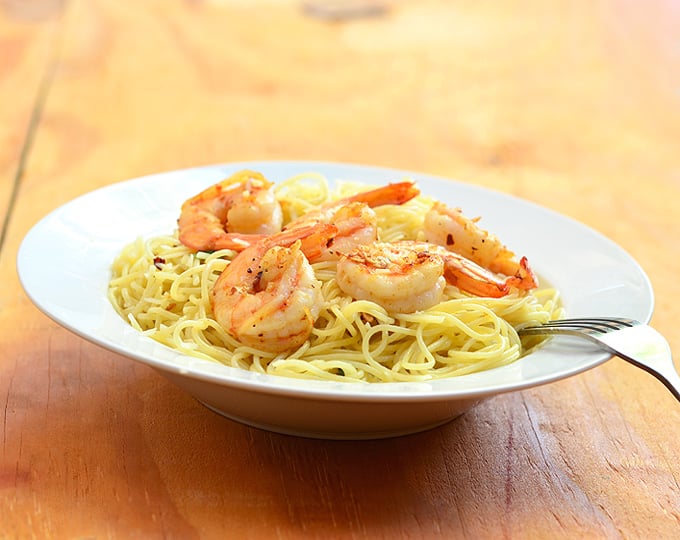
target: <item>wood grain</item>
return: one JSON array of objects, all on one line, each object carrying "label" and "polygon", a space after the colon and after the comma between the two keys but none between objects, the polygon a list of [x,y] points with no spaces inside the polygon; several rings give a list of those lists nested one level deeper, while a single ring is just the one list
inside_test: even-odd
[{"label": "wood grain", "polygon": [[42,8],[37,4],[32,8],[18,4],[6,3],[4,7],[10,19],[0,18],[0,117],[1,121],[0,130],[0,249],[3,244],[14,200],[17,196],[18,187],[25,163],[41,110],[41,105],[48,87],[54,61],[55,32],[58,27],[59,9]]},{"label": "wood grain", "polygon": [[[462,2],[382,2],[383,14],[334,22],[308,16],[301,1],[155,0],[139,3],[108,0],[0,1],[0,196],[6,213],[15,179],[19,187],[0,254],[0,388],[2,448],[0,466],[0,538],[676,538],[680,525],[680,405],[651,377],[617,359],[589,372],[545,387],[493,398],[447,426],[417,435],[384,441],[338,442],[298,439],[255,430],[214,415],[147,368],[85,342],[42,316],[21,291],[13,264],[22,237],[46,212],[87,191],[142,174],[204,164],[255,159],[318,159],[390,166],[443,175],[520,196],[578,219],[616,241],[642,263],[658,295],[653,323],[679,352],[680,275],[680,59],[677,51],[680,11],[673,2],[502,1]],[[32,114],[36,129],[27,143]]]}]

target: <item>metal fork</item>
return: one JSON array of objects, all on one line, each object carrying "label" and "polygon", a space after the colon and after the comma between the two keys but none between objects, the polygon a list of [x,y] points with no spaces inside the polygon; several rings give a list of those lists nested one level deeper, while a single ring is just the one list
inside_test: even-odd
[{"label": "metal fork", "polygon": [[609,352],[652,374],[666,386],[678,401],[680,401],[680,377],[674,366],[670,346],[664,337],[652,327],[632,319],[608,317],[598,317],[596,318],[578,318],[554,320],[547,323],[518,330],[519,335],[564,334],[582,337],[594,342]]}]

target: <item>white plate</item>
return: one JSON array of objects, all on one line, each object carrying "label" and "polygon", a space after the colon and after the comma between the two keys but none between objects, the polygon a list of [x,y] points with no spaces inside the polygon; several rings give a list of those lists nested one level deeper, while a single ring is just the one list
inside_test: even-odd
[{"label": "white plate", "polygon": [[82,337],[119,354],[152,366],[208,407],[236,421],[278,432],[320,438],[377,438],[417,432],[451,420],[480,400],[495,395],[552,382],[585,371],[607,360],[610,355],[582,344],[557,340],[511,365],[476,374],[424,383],[393,383],[371,384],[311,381],[257,374],[182,355],[136,332],[115,313],[106,296],[111,263],[120,250],[135,238],[169,233],[174,230],[182,201],[243,167],[257,170],[275,182],[303,172],[321,172],[332,182],[343,179],[378,184],[410,178],[417,181],[423,192],[460,207],[469,215],[482,215],[484,227],[497,233],[514,251],[527,256],[536,272],[560,290],[569,316],[624,316],[648,322],[653,311],[653,294],[649,280],[639,265],[621,247],[584,225],[526,201],[475,186],[412,172],[354,165],[313,162],[245,162],[174,171],[118,183],[81,196],[44,217],[26,236],[18,253],[18,271],[24,289],[35,305],[52,319]]}]

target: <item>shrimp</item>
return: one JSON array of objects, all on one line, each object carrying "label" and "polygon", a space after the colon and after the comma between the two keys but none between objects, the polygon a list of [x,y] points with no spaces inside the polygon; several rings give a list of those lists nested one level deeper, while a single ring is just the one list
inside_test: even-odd
[{"label": "shrimp", "polygon": [[478,219],[471,219],[464,216],[459,208],[451,208],[438,200],[426,214],[424,220],[425,239],[430,242],[444,246],[449,250],[458,254],[482,267],[496,273],[511,277],[508,281],[508,285],[525,290],[529,290],[538,287],[538,281],[525,256],[517,260],[514,253],[507,248],[496,236],[480,228],[477,224]]},{"label": "shrimp", "polygon": [[[362,202],[351,202],[340,204],[331,209],[325,211],[324,217],[312,217],[304,221],[304,223],[333,223],[337,228],[337,233],[328,243],[325,249],[321,250],[317,257],[311,256],[310,260],[314,262],[319,261],[337,260],[341,254],[350,250],[356,246],[373,242],[378,238],[378,223],[377,216],[371,207]],[[300,222],[289,228],[294,229],[300,226]]]},{"label": "shrimp", "polygon": [[361,245],[341,257],[337,264],[336,275],[337,284],[342,291],[356,299],[369,300],[381,305],[389,312],[409,313],[426,309],[440,302],[443,295],[445,284],[443,258],[437,253],[426,248],[420,248],[415,242],[403,241],[391,243],[375,243],[367,245]]},{"label": "shrimp", "polygon": [[243,170],[212,186],[186,201],[182,206],[178,224],[180,241],[189,248],[198,251],[212,251],[220,249],[230,249],[240,251],[269,235],[280,231],[282,223],[282,211],[272,188],[273,184],[267,180],[258,172]]},{"label": "shrimp", "polygon": [[335,227],[327,224],[301,227],[293,231],[285,231],[269,236],[239,252],[218,278],[211,291],[210,301],[216,321],[232,336],[245,345],[274,353],[278,353],[299,347],[309,337],[323,301],[320,282],[316,279],[313,269],[301,249],[304,240],[308,251],[313,252],[312,245],[324,246],[330,236],[336,233]]},{"label": "shrimp", "polygon": [[446,283],[452,284],[464,291],[477,296],[500,297],[507,295],[511,290],[513,277],[502,278],[464,257],[436,244],[406,240],[392,243],[376,242],[372,244],[358,246],[340,258],[337,265],[336,280],[341,290],[356,299],[370,300],[381,305],[389,312],[411,313],[429,308],[442,300]]},{"label": "shrimp", "polygon": [[421,192],[413,182],[405,181],[384,186],[327,203],[316,209],[306,213],[289,223],[284,229],[289,230],[300,226],[316,223],[331,223],[337,227],[338,231],[325,250],[317,257],[310,257],[310,261],[315,262],[319,260],[337,260],[340,256],[358,245],[367,244],[378,239],[378,221],[375,213],[371,208],[389,204],[401,205],[417,196]]}]

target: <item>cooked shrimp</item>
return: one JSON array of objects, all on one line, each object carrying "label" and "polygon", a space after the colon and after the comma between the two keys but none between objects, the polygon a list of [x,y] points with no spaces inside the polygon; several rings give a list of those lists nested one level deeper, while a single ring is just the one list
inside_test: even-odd
[{"label": "cooked shrimp", "polygon": [[377,216],[371,208],[390,204],[401,205],[418,195],[420,191],[413,182],[405,181],[384,186],[327,203],[316,209],[306,213],[288,224],[285,229],[292,229],[296,227],[317,223],[331,223],[337,227],[338,232],[318,257],[308,257],[311,261],[322,260],[337,260],[341,254],[347,252],[356,246],[373,242],[378,238],[378,227]]},{"label": "cooked shrimp", "polygon": [[186,201],[182,206],[180,217],[178,221],[180,241],[190,249],[205,251],[213,251],[219,249],[231,249],[240,251],[268,235],[281,231],[282,211],[272,188],[273,184],[267,180],[258,172],[244,170],[234,174],[229,178],[210,187]]},{"label": "cooked shrimp", "polygon": [[538,286],[538,281],[525,256],[518,260],[513,252],[508,249],[496,236],[480,228],[477,224],[478,219],[471,219],[463,215],[459,208],[452,208],[440,202],[436,202],[431,209],[425,214],[424,225],[425,237],[427,241],[444,246],[449,250],[462,256],[493,272],[512,277],[509,283],[510,286],[525,290],[532,289]]},{"label": "cooked shrimp", "polygon": [[440,302],[447,282],[470,294],[491,297],[501,297],[510,293],[514,277],[502,278],[460,255],[449,251],[441,246],[425,242],[400,241],[391,243],[376,242],[372,244],[359,246],[341,257],[337,265],[336,279],[339,287],[347,294],[357,299],[370,300],[383,306],[387,311],[408,313],[426,309]]},{"label": "cooked shrimp", "polygon": [[324,245],[330,236],[336,232],[332,225],[322,224],[274,234],[243,250],[235,257],[218,278],[211,292],[211,303],[215,318],[226,331],[243,344],[270,352],[277,353],[296,348],[303,344],[310,334],[322,302],[321,284],[316,278],[311,266],[301,249],[303,238],[307,243],[307,247],[310,251],[313,244]]},{"label": "cooked shrimp", "polygon": [[[310,261],[325,260],[337,260],[341,254],[353,249],[355,246],[370,243],[376,240],[378,236],[378,221],[375,212],[366,204],[362,202],[350,202],[335,207],[323,213],[324,217],[308,218],[304,223],[333,223],[337,228],[337,233],[317,257],[310,257]],[[291,229],[299,227],[299,223],[293,225]]]},{"label": "cooked shrimp", "polygon": [[[516,276],[502,276],[488,270],[459,254],[452,252],[440,247],[442,256],[444,260],[444,274],[447,282],[458,287],[462,291],[478,296],[497,298],[505,296],[510,293],[513,288],[523,288],[526,284]],[[521,262],[521,268],[524,272],[531,273],[527,265],[524,257]]]},{"label": "cooked shrimp", "polygon": [[337,264],[336,277],[338,285],[345,293],[357,299],[372,301],[381,305],[388,311],[407,313],[426,309],[441,301],[445,285],[443,258],[436,252],[421,248],[413,242],[404,241],[392,243],[377,243],[359,246],[341,257]]}]

